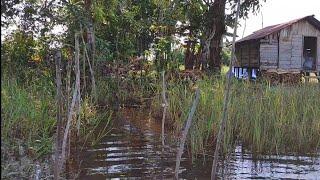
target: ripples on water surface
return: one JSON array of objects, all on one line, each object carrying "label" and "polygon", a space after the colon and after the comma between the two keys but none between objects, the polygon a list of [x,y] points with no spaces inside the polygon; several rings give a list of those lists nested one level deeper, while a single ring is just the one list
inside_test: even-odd
[{"label": "ripples on water surface", "polygon": [[[162,148],[160,136],[161,132],[160,123],[156,123],[144,112],[130,109],[126,109],[123,113],[123,117],[108,136],[103,139],[101,143],[83,153],[82,162],[82,174],[80,179],[139,179],[172,179],[175,165],[175,146]],[[219,177],[223,179],[282,179],[320,179],[320,160],[319,155],[315,157],[278,156],[267,156],[261,159],[253,158],[250,153],[244,153],[239,145],[230,156],[226,162],[219,162],[220,169],[219,172]],[[184,153],[181,164],[180,170],[181,172],[180,177],[184,179],[210,179],[211,167],[212,160],[207,158],[207,163],[195,165],[191,163],[191,159]]]}]

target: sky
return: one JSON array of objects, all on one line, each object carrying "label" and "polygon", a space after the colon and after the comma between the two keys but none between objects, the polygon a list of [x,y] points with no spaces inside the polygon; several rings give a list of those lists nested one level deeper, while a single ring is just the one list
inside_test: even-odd
[{"label": "sky", "polygon": [[262,28],[262,16],[263,18],[263,28],[268,26],[286,22],[291,20],[310,15],[315,15],[316,19],[320,20],[320,0],[266,0],[266,2],[262,2],[262,6],[261,11],[256,15],[250,14],[246,22],[246,28],[244,28],[245,22],[242,18],[240,21],[241,27],[238,27],[238,33],[237,33],[239,37],[236,39],[241,39],[244,32],[244,37],[252,33],[253,32]]}]

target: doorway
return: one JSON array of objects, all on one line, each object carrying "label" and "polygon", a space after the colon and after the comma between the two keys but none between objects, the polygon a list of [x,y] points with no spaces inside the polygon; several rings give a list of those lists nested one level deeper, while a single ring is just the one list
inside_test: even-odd
[{"label": "doorway", "polygon": [[312,37],[306,36],[305,38],[304,36],[303,51],[303,68],[306,70],[316,70],[317,50],[317,39],[316,37]]}]

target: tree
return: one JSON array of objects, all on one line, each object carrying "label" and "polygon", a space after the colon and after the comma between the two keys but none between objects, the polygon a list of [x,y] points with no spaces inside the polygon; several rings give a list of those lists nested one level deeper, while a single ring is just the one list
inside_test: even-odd
[{"label": "tree", "polygon": [[[221,55],[223,35],[227,34],[226,30],[226,26],[233,27],[232,23],[235,17],[235,11],[231,11],[231,14],[226,14],[226,7],[234,7],[236,3],[236,0],[193,0],[189,1],[183,1],[182,5],[187,4],[193,8],[186,8],[184,12],[186,16],[185,22],[190,26],[187,28],[189,32],[189,37],[193,36],[196,41],[188,41],[185,60],[186,58],[185,64],[187,69],[192,69],[192,65],[196,59],[195,57],[191,58],[192,56],[189,47],[192,43],[197,44],[200,39],[200,50],[199,59],[201,66],[203,70],[207,69],[211,71],[220,71],[221,67]],[[246,18],[251,10],[254,13],[258,12],[262,2],[266,0],[246,0],[241,3],[240,8],[240,18]],[[197,33],[191,33],[194,32],[196,28]]]},{"label": "tree", "polygon": [[[207,32],[211,32],[206,34],[214,35],[210,41],[210,54],[208,62],[209,68],[211,70],[220,72],[221,68],[221,62],[222,38],[226,31],[226,25],[233,27],[232,23],[235,17],[235,8],[231,8],[234,10],[229,14],[227,16],[225,12],[226,8],[226,3],[228,3],[230,7],[235,7],[237,0],[214,0],[214,3],[210,0],[206,0],[205,2],[209,7],[206,22],[207,22],[206,26]],[[240,6],[240,11],[239,18],[247,18],[248,14],[250,10],[254,13],[258,12],[261,5],[261,1],[266,1],[264,0],[244,0]]]}]

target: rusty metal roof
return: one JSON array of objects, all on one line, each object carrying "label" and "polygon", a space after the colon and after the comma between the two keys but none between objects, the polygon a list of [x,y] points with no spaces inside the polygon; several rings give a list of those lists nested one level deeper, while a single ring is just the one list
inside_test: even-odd
[{"label": "rusty metal roof", "polygon": [[317,29],[320,30],[320,21],[317,20],[313,15],[309,16],[306,16],[298,19],[292,20],[288,22],[270,26],[264,28],[254,32],[251,34],[237,41],[236,43],[242,42],[250,40],[254,40],[259,39],[271,34],[279,31],[293,24],[303,20],[306,20]]}]

